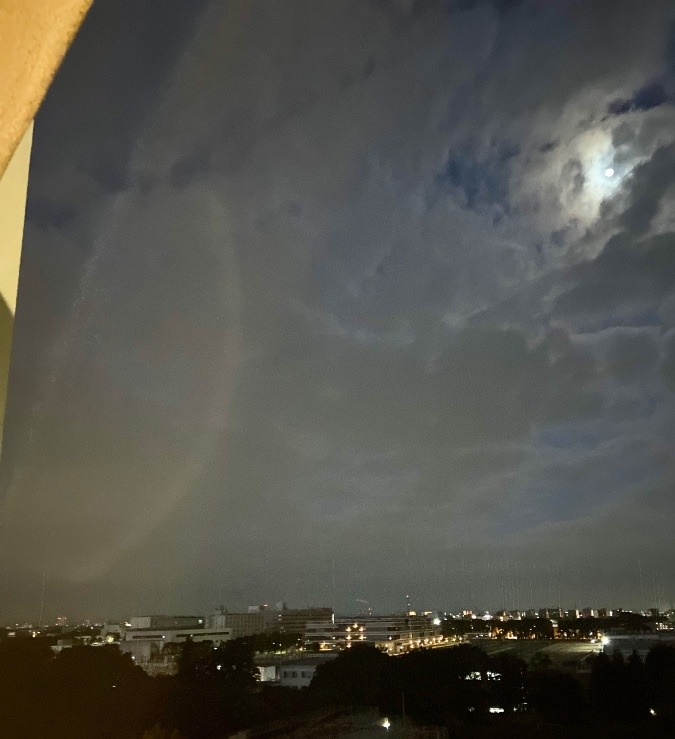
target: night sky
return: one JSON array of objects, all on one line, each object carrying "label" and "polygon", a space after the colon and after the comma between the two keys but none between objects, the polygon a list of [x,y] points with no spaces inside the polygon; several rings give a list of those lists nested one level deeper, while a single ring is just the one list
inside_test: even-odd
[{"label": "night sky", "polygon": [[668,0],[190,0],[97,0],[36,118],[2,477],[0,620],[37,618],[45,574],[44,616],[116,617],[147,612],[191,612],[285,600],[292,606],[333,605],[341,612],[402,610],[407,592],[416,608],[645,607],[672,603],[675,569],[675,4]]}]

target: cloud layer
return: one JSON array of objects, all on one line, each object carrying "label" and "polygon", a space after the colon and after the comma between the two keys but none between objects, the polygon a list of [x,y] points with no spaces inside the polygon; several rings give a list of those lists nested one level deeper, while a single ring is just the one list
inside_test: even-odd
[{"label": "cloud layer", "polygon": [[[403,607],[406,591],[420,607],[528,607],[530,602],[640,607],[672,593],[675,406],[675,142],[673,11],[668,2],[457,2],[411,1],[254,3],[243,1],[195,5],[189,23],[173,8],[156,56],[141,52],[159,26],[160,4],[149,2],[131,42],[100,57],[95,50],[112,15],[128,30],[122,10],[95,8],[38,119],[6,442],[3,577],[13,594],[5,618],[30,609],[37,577],[49,572],[51,608],[93,613],[238,607],[261,600],[332,604],[348,612],[367,599],[377,611]],[[131,71],[128,84],[107,73],[113,63]]]}]

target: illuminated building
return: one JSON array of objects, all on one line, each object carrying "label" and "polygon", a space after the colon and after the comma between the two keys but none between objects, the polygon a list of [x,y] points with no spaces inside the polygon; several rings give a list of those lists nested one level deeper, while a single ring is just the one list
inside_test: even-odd
[{"label": "illuminated building", "polygon": [[339,618],[329,622],[308,622],[304,631],[304,645],[318,645],[321,650],[334,650],[347,648],[355,644],[371,644],[391,652],[399,652],[434,644],[441,640],[437,629],[430,618],[425,616],[364,616],[352,618]]},{"label": "illuminated building", "polygon": [[324,607],[313,607],[304,609],[291,609],[283,610],[279,613],[276,628],[285,633],[294,634],[303,634],[306,626],[309,622],[317,622],[324,623],[333,621],[333,612],[332,608]]}]

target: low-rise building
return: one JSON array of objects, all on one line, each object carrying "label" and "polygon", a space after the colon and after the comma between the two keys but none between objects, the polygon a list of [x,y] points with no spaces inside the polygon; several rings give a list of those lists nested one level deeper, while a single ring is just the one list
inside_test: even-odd
[{"label": "low-rise building", "polygon": [[282,632],[289,634],[296,634],[303,635],[306,625],[310,622],[331,623],[334,616],[332,608],[326,607],[312,607],[301,609],[286,609],[279,612],[277,628]]},{"label": "low-rise building", "polygon": [[331,621],[313,621],[306,624],[303,640],[306,646],[317,646],[324,651],[344,649],[359,643],[372,644],[393,653],[397,653],[421,646],[430,646],[441,639],[439,628],[434,625],[431,618],[423,616],[363,616],[352,618],[338,618]]},{"label": "low-rise building", "polygon": [[232,613],[225,610],[221,610],[207,617],[207,627],[211,629],[220,630],[231,629],[232,639],[250,636],[262,633],[266,631],[268,626],[268,618],[264,612],[260,612]]},{"label": "low-rise building", "polygon": [[165,660],[170,652],[172,659],[177,647],[189,639],[196,642],[208,641],[218,645],[232,638],[232,628],[207,628],[205,617],[178,617],[152,616],[150,617],[134,617],[130,621],[131,626],[127,628],[120,643],[120,650],[130,654],[138,664],[145,667],[149,663]]},{"label": "low-rise building", "polygon": [[318,667],[333,658],[336,655],[316,655],[307,658],[283,664],[279,666],[279,682],[281,686],[300,689],[309,687],[312,680]]},{"label": "low-rise building", "polygon": [[207,619],[203,616],[178,616],[156,615],[148,616],[134,616],[129,621],[129,628],[132,630],[149,629],[167,629],[174,630],[204,628]]},{"label": "low-rise building", "polygon": [[260,682],[279,682],[279,671],[280,667],[279,664],[261,662],[256,664],[258,672],[258,678]]},{"label": "low-rise building", "polygon": [[552,608],[543,608],[539,609],[538,614],[538,618],[551,619],[563,618],[565,615],[562,609],[558,607]]}]

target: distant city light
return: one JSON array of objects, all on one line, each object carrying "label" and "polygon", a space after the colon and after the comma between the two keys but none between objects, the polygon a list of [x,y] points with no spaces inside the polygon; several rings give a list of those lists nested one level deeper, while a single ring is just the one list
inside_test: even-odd
[{"label": "distant city light", "polygon": [[610,640],[607,636],[603,636],[601,639],[601,642],[603,646],[607,646],[610,642]]},{"label": "distant city light", "polygon": [[390,728],[391,724],[388,718],[385,718],[382,722],[382,726],[387,730]]}]

